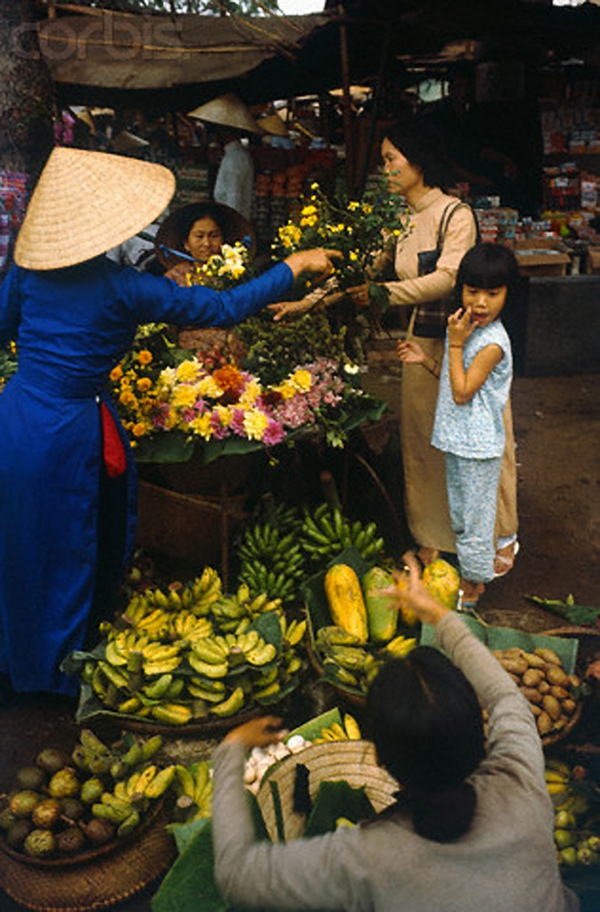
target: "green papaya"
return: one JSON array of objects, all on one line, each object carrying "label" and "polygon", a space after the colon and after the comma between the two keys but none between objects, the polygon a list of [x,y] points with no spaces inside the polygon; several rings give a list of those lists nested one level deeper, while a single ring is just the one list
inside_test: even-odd
[{"label": "green papaya", "polygon": [[395,636],[398,620],[398,611],[391,596],[382,591],[394,586],[394,580],[391,573],[378,566],[374,566],[362,577],[362,585],[367,613],[369,639],[375,642],[385,642],[390,640]]}]

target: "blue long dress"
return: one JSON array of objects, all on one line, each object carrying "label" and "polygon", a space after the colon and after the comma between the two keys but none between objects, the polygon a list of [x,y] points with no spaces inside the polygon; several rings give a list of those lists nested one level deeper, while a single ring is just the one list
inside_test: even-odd
[{"label": "blue long dress", "polygon": [[[9,674],[13,690],[76,694],[77,681],[59,671],[60,662],[71,650],[82,648],[90,615],[101,591],[106,598],[115,593],[134,542],[137,495],[135,469],[129,444],[106,390],[107,376],[131,346],[138,324],[150,322],[232,326],[269,303],[283,298],[294,280],[290,268],[282,262],[258,278],[221,294],[200,286],[183,289],[168,279],[150,276],[100,257],[79,266],[39,273],[13,266],[0,288],[0,344],[16,338],[19,368],[0,396],[0,672]],[[104,466],[100,403],[105,402],[115,418],[128,457],[125,475],[109,479]]]}]

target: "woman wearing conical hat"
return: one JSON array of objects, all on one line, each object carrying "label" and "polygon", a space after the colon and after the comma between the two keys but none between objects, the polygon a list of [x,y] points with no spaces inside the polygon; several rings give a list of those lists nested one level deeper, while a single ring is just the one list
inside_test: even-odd
[{"label": "woman wearing conical hat", "polygon": [[104,254],[153,221],[166,207],[174,191],[174,177],[165,167],[119,156],[60,147],[53,150],[32,197],[15,248],[15,263],[0,289],[0,343],[15,339],[20,366],[0,397],[0,672],[16,692],[41,691],[75,695],[78,683],[59,670],[61,662],[70,651],[80,649],[100,616],[112,614],[117,587],[133,546],[137,500],[134,465],[127,440],[106,388],[109,373],[131,346],[138,324],[149,322],[202,325],[232,325],[284,296],[299,271],[328,272],[331,267],[328,252],[321,249],[293,256],[243,286],[221,293],[202,286],[183,288],[165,278],[152,276],[111,262]]},{"label": "woman wearing conical hat", "polygon": [[[211,257],[222,254],[223,244],[243,243],[250,256],[253,252],[254,242],[252,226],[240,213],[228,206],[209,200],[183,205],[172,212],[162,223],[156,235],[155,246],[157,259],[164,269],[166,277],[185,287],[195,283],[194,269],[207,263]],[[201,328],[185,326],[178,329],[177,344],[181,348],[198,352],[206,352],[216,347],[224,354],[229,354],[237,360],[245,354],[245,348],[230,328]]]}]

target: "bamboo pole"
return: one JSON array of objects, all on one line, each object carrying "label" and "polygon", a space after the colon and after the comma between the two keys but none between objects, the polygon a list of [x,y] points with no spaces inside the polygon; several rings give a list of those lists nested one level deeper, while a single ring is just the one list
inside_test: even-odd
[{"label": "bamboo pole", "polygon": [[343,94],[342,99],[345,147],[346,151],[346,175],[347,189],[349,196],[354,196],[354,154],[351,107],[350,78],[349,58],[346,21],[343,6],[339,5],[337,10],[340,17],[340,46]]}]

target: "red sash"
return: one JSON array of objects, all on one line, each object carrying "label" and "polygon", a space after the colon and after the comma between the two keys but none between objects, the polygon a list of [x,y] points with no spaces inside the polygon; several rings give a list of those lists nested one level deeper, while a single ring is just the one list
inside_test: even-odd
[{"label": "red sash", "polygon": [[126,456],[123,444],[119,435],[115,421],[110,411],[104,402],[100,402],[103,439],[103,458],[107,473],[110,478],[118,477],[126,471]]}]

